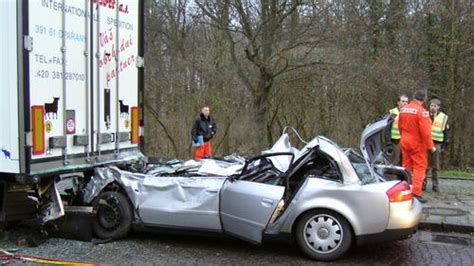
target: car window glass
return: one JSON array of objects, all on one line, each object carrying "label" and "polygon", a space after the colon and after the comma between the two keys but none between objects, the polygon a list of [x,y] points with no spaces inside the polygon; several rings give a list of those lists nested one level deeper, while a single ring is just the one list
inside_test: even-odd
[{"label": "car window glass", "polygon": [[[345,151],[345,152],[349,159],[356,173],[363,184],[366,184],[378,182],[378,179],[373,176],[372,175],[362,155],[351,149]],[[376,174],[378,174],[377,172],[376,170]]]}]

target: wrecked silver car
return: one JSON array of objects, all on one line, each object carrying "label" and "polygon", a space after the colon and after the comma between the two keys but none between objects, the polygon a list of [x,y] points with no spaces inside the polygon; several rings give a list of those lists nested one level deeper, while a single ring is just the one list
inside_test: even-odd
[{"label": "wrecked silver car", "polygon": [[90,181],[82,190],[83,204],[94,206],[96,213],[93,228],[95,236],[106,239],[114,239],[124,237],[134,225],[138,228],[150,227],[180,229],[220,233],[236,237],[259,245],[265,235],[286,235],[294,237],[301,250],[310,258],[323,261],[335,260],[343,255],[353,243],[361,244],[387,240],[396,240],[410,237],[416,230],[421,217],[421,205],[412,195],[405,170],[399,167],[381,166],[385,135],[392,119],[386,118],[366,127],[361,140],[362,157],[350,150],[344,150],[326,137],[316,137],[299,150],[290,144],[288,134],[284,133],[271,149],[248,161],[236,156],[226,160],[210,160],[182,162],[176,160],[143,165],[135,168],[104,167],[96,169]]}]

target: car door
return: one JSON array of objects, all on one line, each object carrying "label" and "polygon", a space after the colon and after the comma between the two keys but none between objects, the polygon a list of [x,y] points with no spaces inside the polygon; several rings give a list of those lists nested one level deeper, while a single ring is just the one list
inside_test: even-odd
[{"label": "car door", "polygon": [[[285,186],[262,183],[247,180],[253,180],[253,176],[257,174],[253,169],[249,169],[249,165],[260,160],[264,160],[269,157],[278,156],[291,156],[291,163],[294,157],[293,153],[276,153],[260,156],[255,158],[246,163],[241,174],[227,179],[222,188],[220,194],[220,215],[223,231],[227,234],[255,243],[261,243],[262,239],[262,234],[284,194],[285,190]],[[272,164],[270,159],[265,162]],[[262,170],[269,171],[268,167]],[[282,176],[286,173],[280,173]]]}]

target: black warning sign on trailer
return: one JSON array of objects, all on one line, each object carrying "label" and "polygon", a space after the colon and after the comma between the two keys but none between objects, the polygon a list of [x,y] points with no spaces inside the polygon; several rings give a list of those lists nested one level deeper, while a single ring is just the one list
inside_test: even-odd
[{"label": "black warning sign on trailer", "polygon": [[110,100],[110,89],[105,89],[104,92],[104,119],[105,125],[107,129],[110,129],[111,123],[111,119]]}]

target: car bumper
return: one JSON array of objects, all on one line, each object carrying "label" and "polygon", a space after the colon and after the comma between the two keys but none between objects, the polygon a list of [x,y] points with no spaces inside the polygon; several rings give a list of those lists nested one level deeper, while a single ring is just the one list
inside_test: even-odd
[{"label": "car bumper", "polygon": [[421,219],[422,215],[422,207],[420,202],[414,199],[411,201],[400,202],[394,203],[390,203],[390,213],[389,220],[387,226],[387,230],[412,228],[418,225]]},{"label": "car bumper", "polygon": [[379,233],[356,236],[357,245],[361,245],[369,243],[375,243],[393,241],[409,238],[416,232],[422,215],[422,205],[416,200],[411,201],[394,203],[390,203],[390,214],[387,229]]},{"label": "car bumper", "polygon": [[418,226],[414,226],[416,227],[401,229],[388,229],[380,233],[365,235],[356,236],[356,241],[357,245],[374,244],[372,243],[388,242],[393,241],[410,238],[412,235],[416,233],[417,229]]}]

